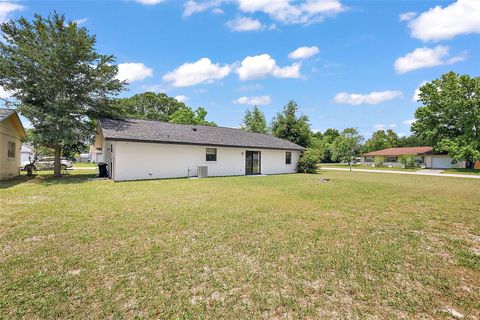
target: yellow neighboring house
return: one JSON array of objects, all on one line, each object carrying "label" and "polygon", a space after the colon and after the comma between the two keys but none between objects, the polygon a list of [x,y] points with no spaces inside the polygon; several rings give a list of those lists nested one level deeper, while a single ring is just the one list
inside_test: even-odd
[{"label": "yellow neighboring house", "polygon": [[26,138],[26,132],[16,111],[9,109],[4,109],[0,108],[0,180],[4,180],[12,178],[20,174],[21,158],[21,143],[20,139]]}]

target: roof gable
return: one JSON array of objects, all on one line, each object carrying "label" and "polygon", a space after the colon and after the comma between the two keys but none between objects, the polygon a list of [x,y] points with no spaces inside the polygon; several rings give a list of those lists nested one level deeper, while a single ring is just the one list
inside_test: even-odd
[{"label": "roof gable", "polygon": [[25,130],[16,110],[0,108],[0,122],[1,122],[7,119],[12,118],[13,121],[17,130],[17,132],[21,138],[26,138],[27,136]]},{"label": "roof gable", "polygon": [[286,140],[278,138],[268,134],[255,133],[233,128],[196,125],[177,124],[151,120],[130,119],[126,120],[101,119],[100,123],[105,140],[131,141],[159,143],[188,144],[218,146],[259,148],[274,149],[297,150],[303,150],[304,148],[296,144]]}]

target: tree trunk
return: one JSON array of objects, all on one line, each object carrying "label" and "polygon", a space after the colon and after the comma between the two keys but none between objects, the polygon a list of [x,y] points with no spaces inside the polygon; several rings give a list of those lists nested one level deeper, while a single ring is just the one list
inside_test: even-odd
[{"label": "tree trunk", "polygon": [[350,171],[352,171],[352,162],[349,161],[348,163]]},{"label": "tree trunk", "polygon": [[61,147],[62,146],[58,145],[53,149],[55,150],[54,163],[54,176],[57,177],[61,177]]}]

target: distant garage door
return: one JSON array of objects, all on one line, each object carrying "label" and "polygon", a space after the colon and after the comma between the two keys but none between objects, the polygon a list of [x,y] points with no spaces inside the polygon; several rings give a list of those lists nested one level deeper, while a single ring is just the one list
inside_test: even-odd
[{"label": "distant garage door", "polygon": [[436,168],[443,169],[452,168],[454,165],[450,162],[452,162],[452,158],[448,157],[433,157],[432,160],[432,168]]}]

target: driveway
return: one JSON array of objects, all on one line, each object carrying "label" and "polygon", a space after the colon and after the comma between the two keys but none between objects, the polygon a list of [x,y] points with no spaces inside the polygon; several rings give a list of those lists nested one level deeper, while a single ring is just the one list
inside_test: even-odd
[{"label": "driveway", "polygon": [[[405,171],[385,170],[381,170],[359,169],[352,169],[353,172],[381,173],[394,174],[417,175],[431,176],[448,177],[466,178],[475,179],[480,179],[480,175],[475,175],[453,174],[444,174],[440,173],[444,170],[425,169],[418,171]],[[351,171],[347,168],[321,167],[321,170],[344,171]]]}]

